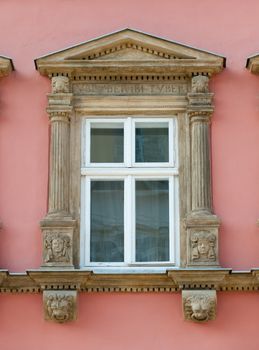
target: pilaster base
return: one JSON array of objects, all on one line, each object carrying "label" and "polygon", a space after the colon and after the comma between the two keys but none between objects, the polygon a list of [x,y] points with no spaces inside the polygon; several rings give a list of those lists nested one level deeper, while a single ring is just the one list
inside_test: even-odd
[{"label": "pilaster base", "polygon": [[76,221],[69,217],[55,217],[47,216],[40,224],[42,232],[43,244],[43,261],[42,268],[51,268],[49,267],[58,268],[65,268],[72,269],[74,268],[73,261],[73,242],[74,230]]},{"label": "pilaster base", "polygon": [[187,267],[219,267],[218,252],[218,234],[220,222],[217,216],[212,214],[208,215],[204,215],[198,216],[195,214],[188,217],[186,221],[187,243]]}]

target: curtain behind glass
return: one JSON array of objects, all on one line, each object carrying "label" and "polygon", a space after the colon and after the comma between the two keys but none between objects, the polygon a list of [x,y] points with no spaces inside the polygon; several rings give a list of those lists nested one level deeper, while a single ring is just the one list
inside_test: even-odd
[{"label": "curtain behind glass", "polygon": [[90,262],[124,262],[124,181],[91,181],[91,247]]},{"label": "curtain behind glass", "polygon": [[167,180],[159,181],[138,181],[136,183],[136,262],[146,262],[169,261],[169,191],[168,193],[169,185]]}]

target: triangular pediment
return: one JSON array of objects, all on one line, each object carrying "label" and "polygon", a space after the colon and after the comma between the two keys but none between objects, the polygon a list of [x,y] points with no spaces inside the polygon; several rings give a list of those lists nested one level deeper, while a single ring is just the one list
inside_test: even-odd
[{"label": "triangular pediment", "polygon": [[5,76],[7,76],[13,69],[14,71],[14,66],[12,60],[9,58],[4,56],[0,56],[0,77]]},{"label": "triangular pediment", "polygon": [[94,67],[101,67],[102,63],[106,68],[108,61],[111,67],[113,63],[120,63],[125,66],[127,61],[130,65],[133,61],[135,67],[138,65],[150,64],[153,60],[158,67],[160,61],[162,66],[169,62],[176,66],[183,64],[191,66],[192,64],[197,65],[198,62],[206,62],[213,63],[222,69],[224,65],[225,59],[220,56],[181,44],[130,29],[125,29],[115,33],[109,34],[61,51],[39,58],[35,60],[36,66],[43,74],[48,74],[52,73],[53,69],[49,71],[45,68],[50,67],[54,68],[54,65],[61,67],[63,62],[63,68],[71,66],[75,68],[80,66],[80,70],[91,66]]}]

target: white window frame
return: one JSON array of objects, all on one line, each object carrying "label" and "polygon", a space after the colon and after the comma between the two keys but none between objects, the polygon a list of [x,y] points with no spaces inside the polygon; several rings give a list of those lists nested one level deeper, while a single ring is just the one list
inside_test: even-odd
[{"label": "white window frame", "polygon": [[[92,267],[120,267],[124,268],[137,267],[155,267],[170,266],[174,267],[179,266],[179,184],[178,157],[178,143],[177,120],[176,115],[168,118],[160,117],[147,117],[135,116],[108,118],[97,118],[92,117],[82,118],[82,142],[81,191],[81,232],[80,236],[81,258],[80,264],[81,268]],[[169,180],[169,261],[161,262],[135,262],[135,181],[140,179],[143,180]],[[124,262],[109,263],[105,262],[90,262],[90,226],[91,180],[124,180]],[[169,162],[159,163],[135,163],[135,126],[137,122],[141,122],[150,123],[154,122],[161,123],[168,122],[169,149]],[[124,123],[124,163],[90,163],[90,137],[91,123]]]}]

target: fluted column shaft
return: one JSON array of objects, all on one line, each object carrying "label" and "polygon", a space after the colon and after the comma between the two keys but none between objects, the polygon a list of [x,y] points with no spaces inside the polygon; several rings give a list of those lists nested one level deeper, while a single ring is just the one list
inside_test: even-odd
[{"label": "fluted column shaft", "polygon": [[69,112],[50,112],[51,128],[50,155],[50,172],[49,195],[49,214],[65,214],[69,212],[69,131]]},{"label": "fluted column shaft", "polygon": [[191,174],[192,172],[191,180],[192,184],[191,209],[193,214],[211,214],[211,180],[210,157],[210,141],[209,136],[210,134],[209,129],[210,115],[206,112],[194,112],[190,114],[191,120]]}]

